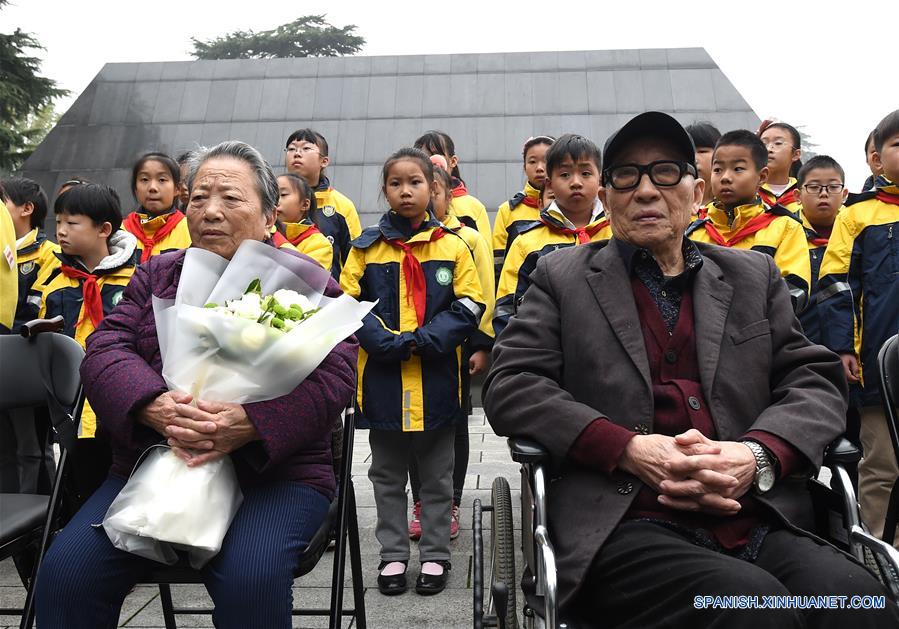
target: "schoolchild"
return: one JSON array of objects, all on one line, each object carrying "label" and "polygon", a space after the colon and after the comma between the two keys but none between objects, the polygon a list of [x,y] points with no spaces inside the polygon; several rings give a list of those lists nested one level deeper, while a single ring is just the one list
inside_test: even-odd
[{"label": "schoolchild", "polygon": [[341,270],[350,250],[350,241],[359,236],[361,232],[361,225],[355,205],[349,198],[333,187],[325,169],[330,165],[329,146],[324,136],[313,129],[304,128],[294,131],[287,139],[285,145],[285,165],[289,173],[296,174],[305,180],[313,190],[316,198],[316,210],[313,214],[312,220],[321,232],[330,242],[333,248],[333,260],[330,270],[335,279],[339,279]]},{"label": "schoolchild", "polygon": [[552,251],[611,238],[611,227],[598,198],[601,181],[601,155],[597,145],[580,135],[566,134],[557,139],[547,152],[544,190],[555,195],[552,203],[540,212],[539,219],[522,228],[507,253],[499,279],[493,325],[497,337],[505,328],[510,318],[515,312],[530,282],[529,277],[540,257]]},{"label": "schoolchild", "polygon": [[[874,535],[881,537],[891,489],[899,473],[884,413],[881,404],[877,355],[884,342],[897,332],[899,317],[899,275],[896,264],[899,257],[899,113],[897,109],[886,116],[875,129],[873,164],[883,173],[877,177],[875,190],[848,197],[844,209],[836,218],[821,266],[818,287],[818,306],[825,346],[840,354],[848,381],[862,385],[860,435],[865,456],[859,466],[859,500],[863,519]],[[899,547],[899,536],[893,545]]]},{"label": "schoolchild", "polygon": [[382,594],[397,594],[407,590],[406,573],[410,552],[406,514],[408,509],[406,487],[410,458],[416,461],[421,482],[421,517],[423,533],[419,547],[420,569],[415,588],[419,594],[433,594],[444,590],[450,568],[450,525],[453,493],[452,480],[456,423],[468,420],[460,393],[463,342],[476,333],[486,304],[472,254],[462,237],[441,225],[430,212],[434,183],[433,167],[427,155],[416,149],[400,149],[385,162],[382,172],[382,192],[390,208],[375,226],[367,228],[355,239],[341,276],[341,287],[349,296],[378,302],[357,333],[360,342],[357,402],[360,428],[368,429],[372,456],[369,472],[377,507],[376,536],[381,546],[378,586]]},{"label": "schoolchild", "polygon": [[184,213],[179,209],[181,186],[181,171],[177,162],[164,153],[152,152],[143,155],[136,161],[132,169],[131,186],[132,192],[138,203],[138,208],[127,216],[122,224],[123,228],[137,238],[140,255],[140,263],[144,263],[153,256],[189,247],[191,242]]}]

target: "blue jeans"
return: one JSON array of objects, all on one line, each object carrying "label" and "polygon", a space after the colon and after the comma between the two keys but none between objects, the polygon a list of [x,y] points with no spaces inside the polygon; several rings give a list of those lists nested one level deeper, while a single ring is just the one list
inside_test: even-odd
[{"label": "blue jeans", "polygon": [[[291,627],[293,574],[298,562],[298,556],[327,515],[329,503],[325,496],[308,486],[293,482],[281,481],[245,489],[243,502],[224,539],[221,551],[202,569],[202,578],[215,606],[213,621],[217,628],[277,627]],[[36,611],[38,627],[99,629],[116,627],[123,601],[134,585],[156,564],[150,560],[114,548],[102,528],[90,525],[102,522],[108,508],[126,482],[123,478],[109,477],[89,499],[53,542],[40,569],[36,585]]]}]

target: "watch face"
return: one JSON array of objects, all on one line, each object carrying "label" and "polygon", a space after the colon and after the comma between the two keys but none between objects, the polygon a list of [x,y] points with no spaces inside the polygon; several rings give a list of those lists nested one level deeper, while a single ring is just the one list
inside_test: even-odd
[{"label": "watch face", "polygon": [[775,480],[775,475],[772,467],[766,467],[757,471],[757,488],[759,492],[767,492],[773,487]]}]

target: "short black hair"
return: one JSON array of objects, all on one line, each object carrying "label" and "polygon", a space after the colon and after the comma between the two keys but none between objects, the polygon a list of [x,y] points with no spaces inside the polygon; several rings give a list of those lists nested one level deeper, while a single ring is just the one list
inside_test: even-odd
[{"label": "short black hair", "polygon": [[91,219],[94,225],[99,227],[108,221],[112,226],[112,235],[121,228],[122,220],[120,198],[114,189],[106,185],[93,183],[84,183],[72,187],[57,198],[54,204],[54,211],[56,215],[62,214],[83,215]]},{"label": "short black hair", "polygon": [[[437,130],[431,130],[426,132],[414,141],[414,148],[424,150],[428,155],[433,155],[437,154],[442,155],[448,160],[456,154],[456,150],[452,139],[447,133]],[[458,164],[452,168],[451,175],[461,181],[461,176]]]},{"label": "short black hair", "polygon": [[546,157],[546,177],[550,178],[554,170],[559,167],[565,159],[569,158],[576,162],[580,159],[585,158],[594,162],[598,171],[602,172],[602,158],[600,150],[595,143],[583,136],[574,134],[564,134],[555,141],[547,152]]},{"label": "short black hair", "polygon": [[768,153],[767,149],[758,136],[754,133],[745,129],[741,129],[728,132],[722,135],[715,146],[715,154],[721,146],[737,146],[749,149],[752,160],[757,170],[760,170],[768,165]]},{"label": "short black hair", "polygon": [[874,134],[875,150],[880,153],[887,140],[899,134],[899,110],[895,110],[882,119],[873,132]]},{"label": "short black hair", "polygon": [[33,210],[30,216],[30,225],[32,229],[41,227],[47,215],[49,205],[47,195],[36,181],[22,177],[11,177],[0,182],[0,189],[2,189],[2,196],[10,200],[17,205],[23,205],[30,202],[33,206]]},{"label": "short black hair", "polygon": [[302,128],[295,131],[289,135],[285,143],[285,148],[290,146],[290,144],[296,141],[302,141],[311,143],[317,146],[321,155],[327,157],[329,154],[329,146],[324,136],[320,133],[310,128]]},{"label": "short black hair", "polygon": [[697,121],[685,127],[685,131],[690,135],[697,149],[702,148],[714,149],[718,141],[722,135],[718,128],[706,121]]},{"label": "short black hair", "polygon": [[556,139],[552,136],[544,135],[530,137],[524,144],[522,152],[522,159],[526,162],[528,152],[533,146],[542,145],[552,146]]},{"label": "short black hair", "polygon": [[798,185],[802,185],[807,177],[809,172],[816,169],[832,169],[838,172],[841,182],[845,183],[845,174],[844,170],[838,162],[832,157],[825,155],[816,155],[807,161],[799,171],[797,177],[798,181]]},{"label": "short black hair", "polygon": [[136,195],[136,186],[138,174],[147,162],[154,161],[161,163],[170,173],[175,188],[177,189],[180,185],[180,164],[166,154],[159,152],[149,152],[140,156],[133,166],[131,180],[131,187],[132,193]]},{"label": "short black hair", "polygon": [[865,152],[866,160],[868,155],[869,147],[874,148],[874,140],[875,130],[872,130],[868,135],[865,142]]},{"label": "short black hair", "polygon": [[278,176],[278,178],[285,177],[293,191],[300,195],[302,200],[309,200],[310,203],[308,212],[310,217],[314,214],[317,208],[316,199],[314,192],[311,187],[305,179],[293,173],[286,173]]},{"label": "short black hair", "polygon": [[184,151],[176,157],[176,162],[181,166],[182,166],[189,162],[190,159],[193,155],[193,151]]}]

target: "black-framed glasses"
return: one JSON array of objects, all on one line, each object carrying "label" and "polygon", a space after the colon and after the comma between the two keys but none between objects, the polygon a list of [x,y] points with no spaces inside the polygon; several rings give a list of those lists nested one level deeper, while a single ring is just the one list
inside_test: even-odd
[{"label": "black-framed glasses", "polygon": [[669,187],[677,185],[687,173],[697,177],[697,171],[694,165],[686,162],[673,160],[658,160],[645,165],[637,164],[627,164],[617,165],[603,170],[603,185],[610,185],[613,189],[621,191],[633,189],[638,186],[644,174],[648,175],[654,186]]},{"label": "black-framed glasses", "polygon": [[806,184],[802,187],[806,192],[812,195],[819,195],[822,190],[826,190],[827,194],[832,195],[840,193],[845,187],[843,184],[829,184],[825,185],[813,183],[811,184]]}]

